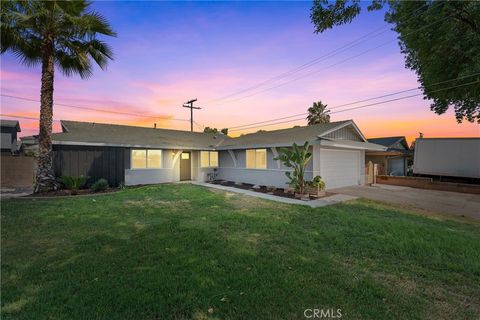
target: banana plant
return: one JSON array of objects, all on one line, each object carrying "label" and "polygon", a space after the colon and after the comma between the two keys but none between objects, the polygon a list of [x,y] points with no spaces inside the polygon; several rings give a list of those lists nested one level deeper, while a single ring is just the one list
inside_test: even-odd
[{"label": "banana plant", "polygon": [[285,173],[289,181],[289,185],[293,187],[298,194],[304,194],[306,185],[305,176],[306,167],[311,159],[312,154],[309,150],[310,146],[307,140],[303,146],[298,146],[295,142],[291,148],[281,148],[281,154],[274,160],[280,160],[287,168],[292,168],[291,172],[289,171]]}]

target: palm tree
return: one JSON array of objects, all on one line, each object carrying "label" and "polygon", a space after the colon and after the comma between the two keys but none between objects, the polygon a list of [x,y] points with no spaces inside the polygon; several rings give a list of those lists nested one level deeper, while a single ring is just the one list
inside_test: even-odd
[{"label": "palm tree", "polygon": [[1,42],[1,54],[10,51],[24,64],[31,67],[41,64],[42,69],[40,100],[39,139],[39,150],[35,192],[46,191],[57,188],[57,183],[53,172],[51,136],[52,132],[54,77],[55,66],[66,76],[77,74],[83,79],[90,77],[93,71],[92,59],[100,68],[105,69],[108,61],[113,59],[113,53],[109,46],[98,38],[98,35],[117,36],[104,17],[97,13],[89,10],[90,3],[84,0],[76,1],[31,1],[2,1],[0,12]]},{"label": "palm tree", "polygon": [[320,101],[316,102],[314,102],[312,106],[308,109],[308,113],[309,113],[307,117],[308,125],[312,125],[324,123],[329,123],[330,121],[330,115],[328,114],[330,111],[326,109],[328,107]]}]

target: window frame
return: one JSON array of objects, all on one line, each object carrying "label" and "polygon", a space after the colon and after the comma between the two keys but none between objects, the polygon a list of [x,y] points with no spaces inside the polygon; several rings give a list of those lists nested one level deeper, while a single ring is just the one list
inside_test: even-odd
[{"label": "window frame", "polygon": [[[163,169],[163,150],[161,149],[142,149],[136,148],[130,150],[130,169],[133,170],[156,170]],[[134,167],[133,164],[133,155],[134,151],[145,151],[145,167]],[[149,167],[149,151],[158,151],[160,154],[160,165],[157,167]]]},{"label": "window frame", "polygon": [[[247,169],[260,170],[266,170],[268,167],[268,152],[267,148],[258,148],[254,149],[246,149],[245,152],[245,168]],[[264,151],[265,153],[265,166],[257,166],[257,155],[259,151]],[[248,164],[248,154],[249,152],[253,153],[254,156],[253,161],[253,167],[249,167]]]},{"label": "window frame", "polygon": [[[200,151],[200,168],[218,168],[219,159],[219,155],[218,151],[212,151],[202,150],[204,151]],[[203,166],[202,163],[202,153],[207,153],[208,155],[208,166]],[[211,156],[212,153],[216,153],[217,157],[217,165],[212,165]]]}]

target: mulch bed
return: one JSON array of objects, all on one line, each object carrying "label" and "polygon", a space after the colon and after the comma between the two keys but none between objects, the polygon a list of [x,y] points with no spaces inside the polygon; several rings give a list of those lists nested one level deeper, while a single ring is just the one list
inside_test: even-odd
[{"label": "mulch bed", "polygon": [[72,196],[93,195],[97,195],[111,193],[121,190],[120,188],[108,188],[108,189],[101,191],[99,191],[95,192],[90,189],[83,189],[77,190],[77,194],[71,194],[70,190],[63,189],[52,191],[38,193],[27,196],[25,196],[25,198],[29,198],[48,197],[59,197]]},{"label": "mulch bed", "polygon": [[[243,183],[238,184],[232,181],[216,180],[210,183],[236,188],[253,191],[261,193],[269,194],[286,198],[296,199],[294,192],[287,192],[282,188],[277,188],[273,190],[265,186],[259,186],[258,188],[254,188],[255,184]],[[324,196],[319,197],[309,196],[310,200],[314,200],[333,195],[327,192]]]}]

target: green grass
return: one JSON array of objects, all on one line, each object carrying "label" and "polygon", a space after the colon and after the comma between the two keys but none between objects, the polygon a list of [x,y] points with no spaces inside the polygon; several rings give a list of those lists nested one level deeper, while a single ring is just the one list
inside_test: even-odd
[{"label": "green grass", "polygon": [[126,190],[105,196],[41,200],[2,200],[1,257],[2,319],[304,319],[303,313],[305,308],[342,309],[343,319],[477,319],[480,315],[480,225],[423,217],[373,202],[360,201],[316,209],[281,204],[184,184],[153,186]]}]

